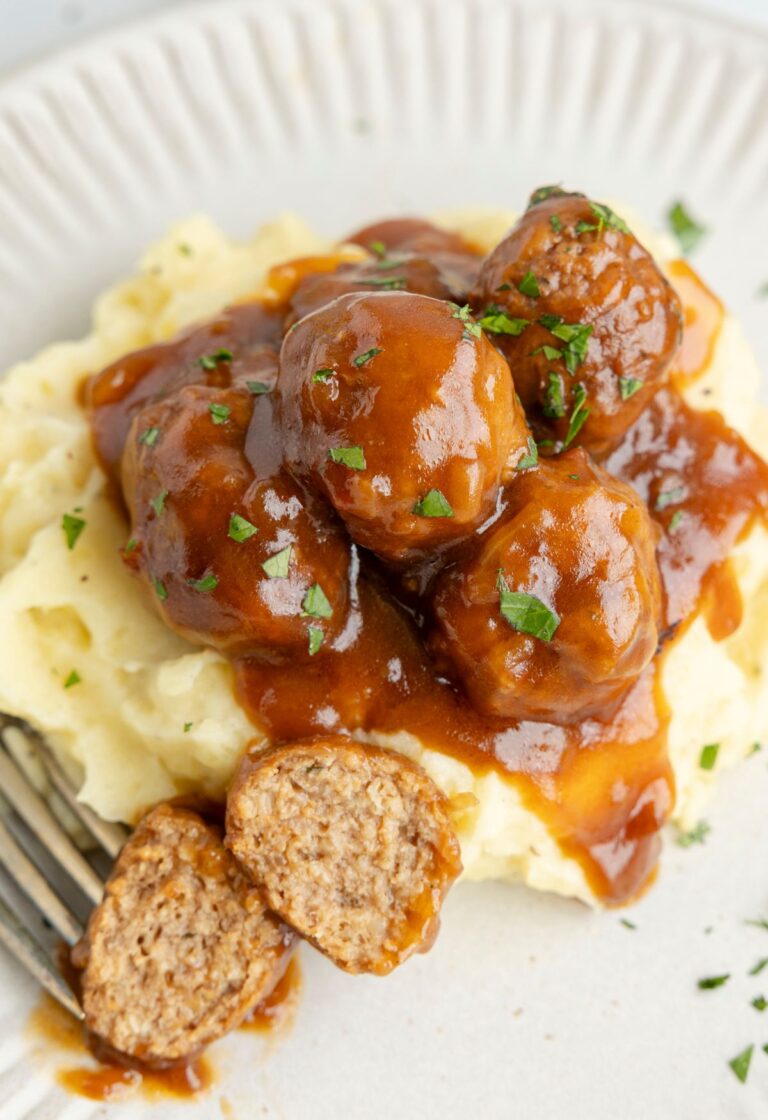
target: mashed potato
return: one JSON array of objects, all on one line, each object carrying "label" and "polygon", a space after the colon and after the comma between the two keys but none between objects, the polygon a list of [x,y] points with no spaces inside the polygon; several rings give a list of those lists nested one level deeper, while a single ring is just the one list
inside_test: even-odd
[{"label": "mashed potato", "polygon": [[[0,386],[0,710],[26,718],[41,729],[83,782],[81,797],[106,818],[133,821],[156,800],[191,790],[221,795],[244,745],[258,734],[233,699],[231,667],[219,654],[188,645],[162,625],[117,553],[125,541],[125,525],[104,495],[104,480],[93,457],[87,423],[76,399],[80,380],[128,351],[169,337],[259,288],[268,267],[289,257],[331,250],[295,217],[284,217],[260,230],[251,243],[234,245],[203,217],[182,223],[147,253],[136,276],[103,296],[96,307],[92,333],[79,342],[55,345],[11,370]],[[664,663],[664,688],[673,711],[668,744],[679,790],[675,818],[684,829],[694,825],[712,792],[717,772],[743,758],[768,729],[768,535],[761,526],[739,545],[733,559],[747,610],[742,627],[727,641],[715,643],[698,619],[675,645]],[[532,887],[595,901],[578,862],[564,856],[541,820],[523,805],[514,785],[495,772],[478,778],[459,761],[425,748],[408,733],[369,738],[402,751],[421,763],[454,801],[466,877],[522,880]],[[688,393],[689,403],[719,408],[756,448],[768,449],[766,418],[755,403],[760,375],[737,322],[728,316],[709,369]],[[444,214],[441,221],[481,244],[493,245],[514,220],[510,212]],[[88,523],[74,549],[69,550],[60,524],[64,513],[75,513]],[[632,224],[661,263],[674,257],[674,246]],[[702,743],[721,743],[716,772],[703,772],[698,764]]]}]

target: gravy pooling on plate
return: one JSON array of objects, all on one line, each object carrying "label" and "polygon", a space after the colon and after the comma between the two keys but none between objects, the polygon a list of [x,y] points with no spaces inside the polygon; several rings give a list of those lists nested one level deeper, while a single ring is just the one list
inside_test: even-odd
[{"label": "gravy pooling on plate", "polygon": [[[672,267],[682,296],[683,347],[676,351],[682,313],[677,295],[616,214],[579,196],[537,191],[520,223],[485,260],[460,238],[415,219],[379,223],[351,238],[371,253],[363,264],[332,256],[278,268],[275,299],[239,305],[177,340],[125,357],[89,382],[86,394],[97,453],[132,514],[124,555],[169,625],[196,641],[223,649],[234,659],[238,700],[274,741],[337,732],[404,731],[482,772],[494,767],[510,777],[567,855],[577,857],[598,897],[616,904],[639,892],[651,873],[674,798],[659,663],[669,643],[703,610],[714,637],[725,637],[738,621],[738,603],[727,594],[729,553],[768,504],[768,467],[718,415],[688,409],[675,387],[694,380],[721,326],[722,308],[684,263]],[[487,577],[493,541],[514,518],[524,489],[540,530],[509,541],[493,580]],[[476,592],[484,598],[482,658],[498,667],[493,690],[475,671],[475,622],[459,620]],[[590,447],[602,459],[598,473],[586,455]]]}]

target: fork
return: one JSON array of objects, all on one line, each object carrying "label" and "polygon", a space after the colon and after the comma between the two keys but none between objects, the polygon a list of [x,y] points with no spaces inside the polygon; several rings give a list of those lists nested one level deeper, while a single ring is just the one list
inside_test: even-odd
[{"label": "fork", "polygon": [[[82,1009],[56,963],[56,935],[71,947],[83,936],[87,912],[101,901],[107,871],[128,837],[125,827],[102,820],[92,809],[78,801],[77,792],[43,736],[23,720],[0,712],[0,923],[0,942],[49,994],[81,1022],[84,1018]],[[26,750],[41,766],[47,781],[80,826],[85,830],[93,856],[87,859],[57,818],[45,797],[36,789],[20,759]],[[46,929],[55,935],[42,936]]]}]

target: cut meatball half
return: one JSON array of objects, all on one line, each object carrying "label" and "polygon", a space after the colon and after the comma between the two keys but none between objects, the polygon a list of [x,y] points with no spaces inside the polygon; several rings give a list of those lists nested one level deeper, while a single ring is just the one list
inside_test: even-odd
[{"label": "cut meatball half", "polygon": [[459,848],[442,794],[423,770],[402,756],[339,736],[313,737],[244,757],[228,799],[226,843],[248,874],[263,888],[268,904],[295,929],[347,972],[387,974],[414,952],[428,950],[437,934],[440,902],[461,869]]},{"label": "cut meatball half", "polygon": [[73,952],[73,963],[82,970],[82,999],[88,1028],[113,1049],[146,1066],[165,1067],[184,1062],[240,1023],[248,1011],[270,992],[287,964],[294,936],[265,906],[259,892],[244,876],[222,842],[219,830],[193,811],[162,803],[146,816],[125,845],[112,871],[102,903],[92,913],[85,938]]}]

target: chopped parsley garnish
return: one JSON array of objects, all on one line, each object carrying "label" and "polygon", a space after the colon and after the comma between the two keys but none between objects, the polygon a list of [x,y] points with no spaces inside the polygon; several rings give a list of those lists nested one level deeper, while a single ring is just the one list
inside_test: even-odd
[{"label": "chopped parsley garnish", "polygon": [[759,960],[752,969],[749,970],[748,975],[753,976],[760,974],[768,965],[768,957]]},{"label": "chopped parsley garnish", "polygon": [[763,995],[756,997],[751,1001],[751,1006],[759,1012],[764,1012],[768,1006],[768,1001]]},{"label": "chopped parsley garnish", "polygon": [[624,927],[633,931],[637,929],[636,924],[630,920],[626,918],[621,918],[620,922]]},{"label": "chopped parsley garnish", "polygon": [[156,515],[160,516],[164,510],[167,497],[168,497],[168,490],[162,490],[157,496],[150,501],[150,504]]},{"label": "chopped parsley garnish", "polygon": [[72,669],[64,683],[64,689],[68,689],[80,683],[82,679],[80,675],[76,669]]},{"label": "chopped parsley garnish", "polygon": [[536,466],[538,462],[538,448],[533,438],[529,436],[527,440],[528,451],[518,462],[515,469],[519,471],[529,469]]},{"label": "chopped parsley garnish", "polygon": [[589,324],[573,323],[565,323],[561,316],[545,314],[539,317],[538,322],[548,330],[557,338],[566,344],[559,354],[563,359],[569,373],[573,375],[578,367],[586,358],[589,338],[593,331],[593,326]]},{"label": "chopped parsley garnish", "polygon": [[701,979],[698,981],[697,986],[700,990],[710,990],[718,988],[726,984],[730,978],[730,974],[721,974],[723,975],[714,976]]},{"label": "chopped parsley garnish", "polygon": [[707,232],[706,228],[695,220],[686,209],[682,201],[678,200],[671,206],[667,216],[670,227],[677,240],[684,255],[688,254],[694,250]]},{"label": "chopped parsley garnish", "polygon": [[667,491],[663,491],[658,495],[654,504],[654,508],[657,512],[663,510],[669,506],[680,502],[685,496],[686,492],[684,486],[678,486]]},{"label": "chopped parsley garnish", "polygon": [[191,579],[186,582],[196,591],[202,593],[208,593],[216,589],[219,583],[218,579],[213,572],[207,572],[201,579],[195,580]]},{"label": "chopped parsley garnish", "polygon": [[371,277],[358,281],[358,283],[383,290],[403,290],[406,286],[406,278],[403,276],[398,276],[386,277],[382,276],[380,277]]},{"label": "chopped parsley garnish", "polygon": [[138,546],[138,542],[136,538],[133,537],[129,539],[124,548],[124,555],[130,555]]},{"label": "chopped parsley garnish", "polygon": [[521,294],[527,297],[535,299],[539,297],[541,293],[538,281],[532,270],[528,270],[518,285],[518,289]]},{"label": "chopped parsley garnish", "polygon": [[494,305],[490,305],[485,311],[479,322],[481,328],[492,334],[502,334],[517,337],[530,325],[530,319],[511,317]]},{"label": "chopped parsley garnish", "polygon": [[335,463],[340,464],[350,469],[359,471],[366,469],[366,461],[363,448],[359,446],[353,446],[349,447],[331,448],[328,451],[328,458]]},{"label": "chopped parsley garnish", "polygon": [[83,518],[71,514],[65,513],[62,518],[61,526],[65,536],[67,547],[70,551],[73,550],[87,523]]},{"label": "chopped parsley garnish", "polygon": [[706,821],[702,820],[696,824],[693,829],[686,832],[679,833],[677,837],[677,844],[685,849],[695,844],[703,844],[707,835],[711,832],[711,827]]},{"label": "chopped parsley garnish", "polygon": [[323,618],[327,619],[331,617],[333,612],[331,605],[319,583],[315,583],[307,591],[302,602],[302,610],[305,615],[317,618]]},{"label": "chopped parsley garnish", "polygon": [[551,370],[548,374],[548,386],[545,393],[543,408],[543,412],[547,417],[558,419],[564,417],[565,413],[565,408],[563,394],[563,384],[561,376]]},{"label": "chopped parsley garnish", "polygon": [[202,357],[196,362],[205,370],[211,371],[215,369],[219,364],[232,361],[234,357],[233,353],[229,349],[221,348],[211,354]]},{"label": "chopped parsley garnish", "polygon": [[603,204],[590,201],[589,206],[593,214],[597,219],[597,225],[580,220],[575,227],[577,235],[583,232],[596,231],[599,237],[605,227],[627,234],[630,232],[629,227],[611,208]]},{"label": "chopped parsley garnish", "polygon": [[154,577],[153,582],[154,589],[157,596],[162,602],[168,599],[168,592],[166,587],[162,580]]},{"label": "chopped parsley garnish", "polygon": [[143,431],[139,437],[138,443],[148,446],[154,446],[160,434],[160,429],[157,427],[152,427]]},{"label": "chopped parsley garnish", "polygon": [[676,510],[673,514],[669,522],[668,529],[668,533],[674,533],[678,528],[685,516],[684,510]]},{"label": "chopped parsley garnish", "polygon": [[758,289],[756,293],[758,297],[764,297],[768,296],[768,282],[764,282]]},{"label": "chopped parsley garnish", "polygon": [[309,656],[313,656],[318,652],[322,645],[324,640],[324,632],[321,627],[313,626],[309,626],[308,631],[308,650]]},{"label": "chopped parsley garnish", "polygon": [[236,514],[231,514],[228,530],[228,537],[238,543],[242,543],[248,540],[258,532],[257,527],[240,515]]},{"label": "chopped parsley garnish", "polygon": [[184,723],[183,728],[184,733],[188,733],[191,729],[193,726],[193,721],[189,721]]},{"label": "chopped parsley garnish", "polygon": [[590,414],[590,409],[585,406],[587,398],[587,393],[585,388],[582,384],[578,384],[574,391],[574,406],[570,417],[568,430],[563,445],[563,450],[567,449],[576,437],[586,422]]},{"label": "chopped parsley garnish", "polygon": [[764,918],[759,918],[757,919],[753,919],[747,920],[745,924],[768,931],[768,919]]},{"label": "chopped parsley garnish", "polygon": [[728,1063],[732,1071],[741,1083],[745,1083],[747,1080],[751,1061],[754,1049],[752,1044],[743,1051]]},{"label": "chopped parsley garnish", "polygon": [[292,546],[291,545],[270,557],[260,565],[269,579],[287,578],[292,554]]},{"label": "chopped parsley garnish", "polygon": [[379,348],[374,347],[358,355],[352,360],[355,367],[360,368],[372,360],[372,359],[383,351]]},{"label": "chopped parsley garnish", "polygon": [[192,248],[189,244],[185,243],[179,243],[177,247],[180,254],[187,256],[192,256]]},{"label": "chopped parsley garnish", "polygon": [[527,208],[528,209],[548,199],[553,196],[563,196],[567,193],[558,185],[549,185],[537,189],[531,194]]},{"label": "chopped parsley garnish", "polygon": [[211,403],[209,406],[209,411],[214,424],[219,425],[225,424],[229,418],[232,410],[229,406],[218,403]]},{"label": "chopped parsley garnish", "polygon": [[500,568],[497,581],[500,598],[500,612],[509,625],[518,632],[527,634],[545,641],[550,641],[559,626],[560,618],[556,613],[537,597],[527,592],[517,592],[509,590],[504,577],[504,571]]},{"label": "chopped parsley garnish", "polygon": [[415,503],[412,509],[412,513],[425,518],[451,518],[455,515],[452,507],[442,492],[438,489],[432,489]]},{"label": "chopped parsley garnish", "polygon": [[714,769],[718,755],[720,747],[719,743],[704,745],[700,754],[699,765],[702,770],[710,771]]},{"label": "chopped parsley garnish", "polygon": [[261,381],[246,381],[246,387],[250,393],[255,396],[266,394],[270,392],[272,387]]},{"label": "chopped parsley garnish", "polygon": [[556,214],[550,216],[550,224],[555,233],[560,233],[562,230],[562,222],[560,217]]},{"label": "chopped parsley garnish", "polygon": [[633,396],[643,387],[644,381],[641,379],[629,377],[619,377],[619,386],[621,399],[625,401],[629,399]]},{"label": "chopped parsley garnish", "polygon": [[495,290],[499,292],[506,291],[512,291],[512,285],[506,282],[498,286]]},{"label": "chopped parsley garnish", "polygon": [[462,337],[469,340],[480,337],[482,332],[482,328],[480,324],[475,322],[472,317],[469,305],[465,305],[456,309],[451,316],[464,324],[464,329]]},{"label": "chopped parsley garnish", "polygon": [[313,373],[312,378],[312,383],[326,383],[334,374],[334,370],[327,368],[320,368]]},{"label": "chopped parsley garnish", "polygon": [[385,258],[387,254],[387,249],[384,243],[380,240],[375,240],[370,243],[369,248],[374,255],[380,258]]}]

